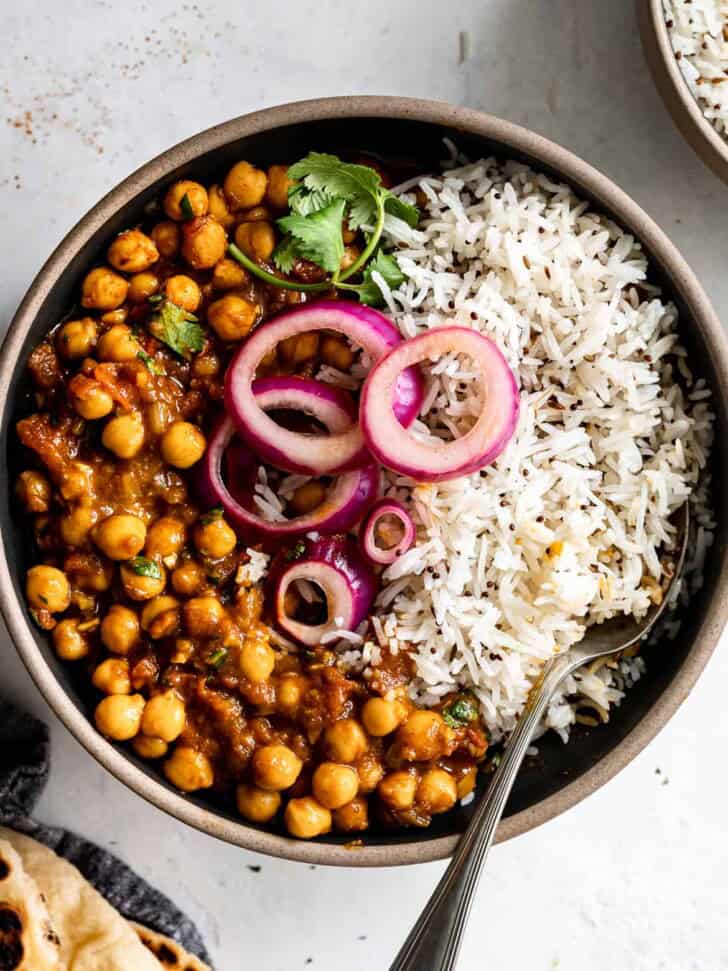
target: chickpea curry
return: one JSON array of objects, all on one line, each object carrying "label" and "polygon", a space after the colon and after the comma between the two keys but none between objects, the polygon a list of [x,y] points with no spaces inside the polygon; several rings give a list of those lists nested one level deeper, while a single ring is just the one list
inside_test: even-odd
[{"label": "chickpea curry", "polygon": [[[375,598],[382,569],[414,541],[409,516],[395,500],[378,498],[378,467],[358,437],[352,395],[316,379],[322,368],[353,374],[365,353],[373,360],[402,340],[375,309],[377,273],[394,286],[399,269],[369,227],[387,212],[417,220],[387,189],[387,174],[367,160],[340,168],[324,186],[296,165],[260,168],[241,160],[216,185],[175,181],[145,221],[119,234],[81,283],[78,306],[34,349],[28,363],[37,409],[16,424],[25,459],[15,492],[32,525],[36,554],[26,579],[27,600],[35,622],[49,633],[58,657],[88,676],[97,694],[94,717],[99,732],[158,765],[169,783],[184,793],[211,790],[253,824],[282,824],[292,836],[307,839],[333,831],[360,835],[371,827],[425,826],[471,793],[488,745],[475,702],[466,694],[446,696],[436,708],[419,708],[410,698],[411,667],[404,644],[397,653],[377,642]],[[395,412],[402,425],[421,402],[420,377],[412,366],[400,374]],[[364,170],[373,187],[358,219],[345,175]],[[365,662],[353,666],[344,659],[353,643],[369,648]],[[272,515],[267,507],[288,472],[279,498],[284,515]]]}]

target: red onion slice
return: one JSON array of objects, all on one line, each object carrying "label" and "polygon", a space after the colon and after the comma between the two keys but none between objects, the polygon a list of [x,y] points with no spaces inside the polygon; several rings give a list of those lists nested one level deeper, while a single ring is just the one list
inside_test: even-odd
[{"label": "red onion slice", "polygon": [[340,476],[319,506],[311,512],[283,522],[268,521],[245,506],[232,495],[223,479],[222,470],[223,459],[236,431],[231,418],[225,416],[210,437],[205,455],[199,464],[201,481],[201,494],[206,502],[221,505],[231,524],[241,535],[275,548],[282,539],[298,537],[312,531],[335,533],[349,530],[356,524],[376,496],[379,483],[379,471],[376,465],[371,464]]},{"label": "red onion slice", "polygon": [[[366,516],[360,529],[360,538],[362,550],[366,558],[372,562],[381,565],[390,565],[413,545],[416,535],[415,525],[409,513],[402,503],[394,499],[383,498],[377,501]],[[397,520],[397,525],[389,526],[383,522],[386,516]],[[376,541],[380,538],[385,540],[384,547]],[[394,534],[388,538],[385,533],[391,529]]]},{"label": "red onion slice", "polygon": [[[370,308],[345,301],[323,300],[286,312],[262,324],[243,343],[227,370],[225,382],[226,405],[240,435],[261,458],[287,471],[318,475],[340,472],[363,465],[368,461],[362,431],[357,423],[345,430],[318,437],[304,435],[279,427],[262,409],[252,389],[255,373],[262,359],[283,340],[303,333],[325,329],[340,333],[364,349],[373,361],[377,361],[394,346],[402,344],[401,335],[387,318]],[[423,382],[416,368],[402,369],[395,382],[392,409],[399,423],[407,427],[416,417],[422,400]]]},{"label": "red onion slice", "polygon": [[[327,428],[328,435],[312,435],[290,431],[274,423],[279,434],[269,440],[266,448],[255,447],[255,451],[262,460],[280,469],[309,474],[324,474],[300,467],[294,468],[290,457],[284,450],[288,436],[293,436],[306,443],[308,449],[317,448],[331,441],[331,437],[351,432],[357,428],[357,405],[347,391],[320,381],[294,376],[281,376],[259,379],[253,382],[252,389],[256,404],[263,413],[277,409],[287,409],[303,413],[315,418]],[[359,451],[353,458],[350,467],[354,468],[372,462],[362,439]]]},{"label": "red onion slice", "polygon": [[[360,423],[370,451],[387,468],[425,483],[451,479],[471,473],[494,460],[506,446],[516,427],[519,411],[518,391],[515,378],[503,355],[493,342],[476,331],[456,326],[435,328],[394,348],[372,368],[363,387],[360,403]],[[473,360],[483,379],[483,408],[475,424],[463,437],[448,442],[428,443],[417,440],[391,417],[398,375],[404,370],[426,359],[435,360],[450,352],[465,354]]]},{"label": "red onion slice", "polygon": [[[273,597],[276,623],[285,633],[306,646],[316,646],[326,634],[340,630],[352,631],[368,616],[376,591],[376,579],[371,568],[362,557],[353,541],[345,536],[339,535],[306,542],[302,555],[289,565],[284,565],[276,577]],[[302,579],[317,584],[325,595],[327,610],[327,622],[317,625],[308,625],[288,616],[285,609],[285,597],[292,583]]]}]

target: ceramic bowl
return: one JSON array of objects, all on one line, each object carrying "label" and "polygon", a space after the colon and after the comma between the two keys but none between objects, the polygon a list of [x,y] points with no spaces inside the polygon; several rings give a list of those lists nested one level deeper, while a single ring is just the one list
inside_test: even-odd
[{"label": "ceramic bowl", "polygon": [[637,11],[642,43],[649,68],[659,92],[677,127],[699,157],[723,180],[728,182],[728,143],[705,116],[700,105],[691,91],[681,69],[672,46],[663,10],[662,0],[637,0]]},{"label": "ceramic bowl", "polygon": [[[83,275],[117,232],[139,220],[145,206],[171,182],[182,177],[210,179],[243,157],[261,165],[297,159],[313,148],[321,151],[372,152],[393,164],[409,160],[425,171],[446,156],[442,138],[450,138],[471,157],[492,155],[525,161],[563,181],[635,235],[649,256],[653,279],[680,308],[681,336],[696,370],[707,378],[714,393],[717,444],[712,459],[716,496],[723,496],[728,436],[728,351],[719,322],[696,278],[664,233],[624,192],[588,164],[544,138],[494,117],[441,103],[384,97],[355,97],[297,103],[253,113],[201,133],[162,154],[120,184],[80,221],[55,251],[32,284],[11,325],[0,355],[0,447],[11,474],[0,479],[0,598],[7,625],[22,658],[50,707],[93,757],[138,794],[176,818],[221,839],[252,850],[311,863],[355,866],[409,864],[449,856],[473,806],[436,817],[431,828],[366,834],[361,848],[350,849],[346,838],[333,835],[306,843],[244,823],[233,811],[203,794],[187,797],[172,789],[154,767],[101,737],[92,723],[93,697],[86,683],[56,659],[46,636],[34,626],[24,602],[23,580],[31,555],[27,529],[13,513],[11,489],[19,461],[13,423],[33,406],[24,365],[32,348],[69,307]],[[612,713],[608,725],[592,729],[577,726],[567,746],[551,733],[539,741],[539,755],[523,767],[497,835],[503,841],[547,821],[595,791],[627,764],[667,721],[691,689],[715,645],[728,613],[727,506],[717,508],[718,527],[702,591],[694,598],[678,639],[647,652],[647,672]]]}]

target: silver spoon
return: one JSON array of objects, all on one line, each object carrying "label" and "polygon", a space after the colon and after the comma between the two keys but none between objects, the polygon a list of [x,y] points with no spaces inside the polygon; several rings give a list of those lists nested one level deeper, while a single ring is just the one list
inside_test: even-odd
[{"label": "silver spoon", "polygon": [[[659,605],[654,605],[640,621],[627,617],[620,617],[588,628],[584,638],[563,654],[556,656],[545,665],[540,681],[533,688],[525,708],[503,751],[501,760],[486,791],[456,849],[447,869],[392,965],[389,971],[450,971],[454,968],[466,924],[484,863],[515,780],[533,735],[541,720],[554,693],[563,680],[583,665],[618,653],[633,645],[649,632],[663,612],[669,599],[669,588]],[[681,574],[687,549],[689,529],[689,512],[687,502],[675,513],[674,520],[680,544],[670,588]]]}]

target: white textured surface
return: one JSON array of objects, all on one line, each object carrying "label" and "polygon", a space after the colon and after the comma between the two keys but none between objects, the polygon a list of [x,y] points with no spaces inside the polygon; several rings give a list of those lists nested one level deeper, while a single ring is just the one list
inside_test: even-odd
[{"label": "white textured surface", "polygon": [[[202,128],[252,109],[297,98],[346,93],[389,93],[438,97],[490,111],[545,133],[605,171],[638,200],[670,234],[697,272],[720,313],[728,311],[726,259],[728,190],[705,169],[678,137],[649,80],[638,43],[632,0],[460,0],[456,3],[372,0],[356,9],[332,0],[185,3],[157,0],[153,3],[38,0],[33,4],[4,5],[0,16],[4,69],[0,83],[1,319],[5,325],[41,262],[82,213],[121,178],[160,150]],[[567,815],[491,854],[458,967],[463,971],[492,967],[534,971],[715,971],[728,967],[725,903],[728,886],[728,829],[725,822],[728,654],[719,651],[690,699],[651,747],[613,782]],[[251,968],[368,971],[385,969],[442,870],[442,864],[375,872],[311,869],[228,848],[170,820],[123,788],[94,763],[51,717],[4,637],[1,646],[0,688],[53,723],[54,768],[39,814],[111,846],[188,910],[206,934],[220,971]],[[458,66],[458,31],[470,33],[470,58]]]}]

